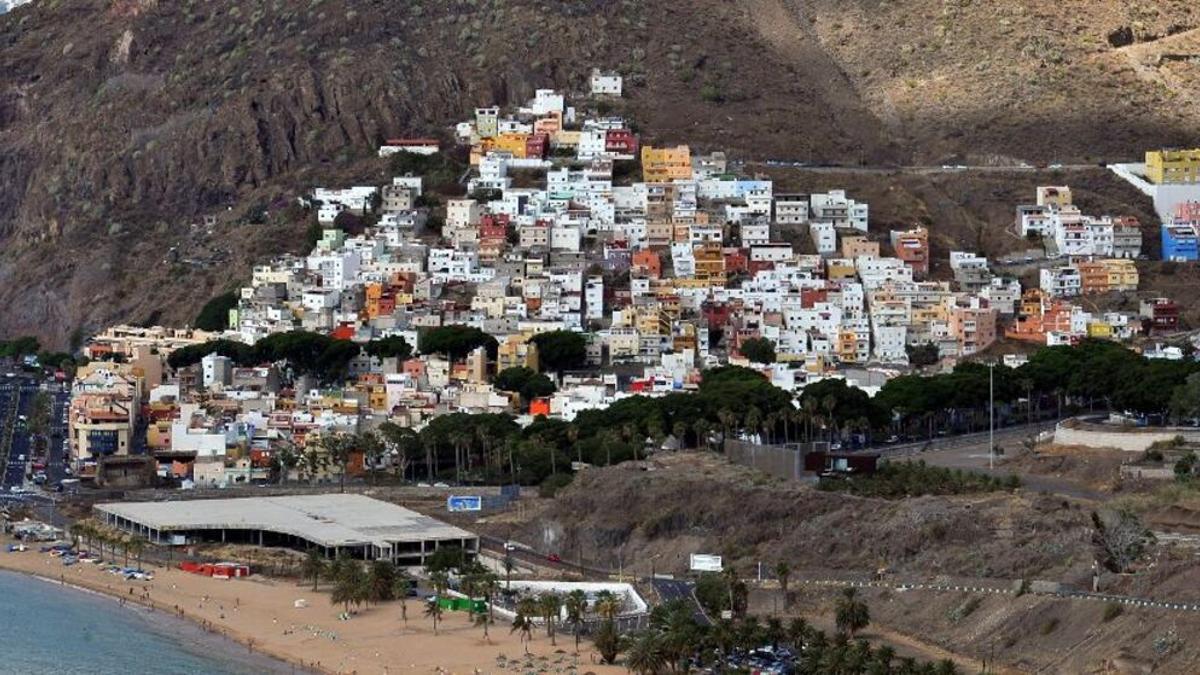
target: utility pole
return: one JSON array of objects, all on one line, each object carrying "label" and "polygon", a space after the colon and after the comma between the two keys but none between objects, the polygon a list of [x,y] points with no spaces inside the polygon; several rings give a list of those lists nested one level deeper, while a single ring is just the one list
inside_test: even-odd
[{"label": "utility pole", "polygon": [[995,362],[988,364],[989,372],[989,471],[994,471],[995,448],[994,435],[995,428],[994,423],[994,372]]}]

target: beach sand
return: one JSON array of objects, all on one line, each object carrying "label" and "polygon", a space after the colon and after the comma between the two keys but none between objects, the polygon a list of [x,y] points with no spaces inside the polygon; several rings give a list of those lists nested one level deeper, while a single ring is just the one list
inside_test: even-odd
[{"label": "beach sand", "polygon": [[[542,628],[535,630],[528,657],[518,634],[511,634],[508,623],[498,618],[485,642],[481,628],[472,624],[467,614],[446,611],[435,636],[431,620],[423,616],[423,602],[414,599],[407,602],[408,623],[403,622],[400,602],[362,608],[351,620],[338,620],[343,606],[330,604],[328,592],[288,581],[261,577],[221,580],[154,566],[155,580],[147,582],[130,582],[83,562],[66,568],[58,559],[36,551],[36,545],[24,553],[0,553],[0,567],[100,592],[190,620],[254,650],[317,672],[368,675],[395,673],[491,673],[566,672],[577,663],[577,672],[610,675],[626,672],[621,666],[603,666],[589,643],[584,640],[576,657],[573,638],[561,628],[554,647]],[[297,599],[306,599],[309,607],[295,608]]]}]

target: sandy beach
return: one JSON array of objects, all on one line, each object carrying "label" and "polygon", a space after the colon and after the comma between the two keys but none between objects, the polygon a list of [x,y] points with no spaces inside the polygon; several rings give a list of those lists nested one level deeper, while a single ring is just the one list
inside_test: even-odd
[{"label": "sandy beach", "polygon": [[[408,622],[404,622],[399,601],[364,608],[350,620],[338,620],[342,607],[331,605],[328,593],[289,581],[256,577],[227,581],[154,566],[155,580],[147,582],[130,582],[83,562],[66,568],[59,560],[35,549],[21,553],[0,553],[0,567],[111,595],[115,601],[135,602],[186,619],[237,642],[247,648],[316,672],[369,675],[407,672],[460,674],[515,672],[566,672],[572,668],[601,675],[625,672],[621,667],[599,665],[599,658],[586,640],[575,655],[573,638],[561,629],[554,647],[541,629],[535,632],[526,657],[524,644],[502,619],[491,625],[489,638],[462,613],[446,612],[435,637],[431,620],[423,616],[423,603],[411,599],[407,604]],[[307,608],[294,607],[297,599],[307,600]]]}]

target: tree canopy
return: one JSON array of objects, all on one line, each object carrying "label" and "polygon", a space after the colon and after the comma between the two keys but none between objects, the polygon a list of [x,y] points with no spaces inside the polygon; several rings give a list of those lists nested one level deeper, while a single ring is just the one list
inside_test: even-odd
[{"label": "tree canopy", "polygon": [[494,381],[494,386],[500,390],[518,393],[526,401],[539,397],[548,396],[556,390],[554,383],[545,375],[522,366],[508,368],[498,373]]},{"label": "tree canopy", "polygon": [[397,358],[402,361],[409,359],[412,353],[412,348],[402,336],[391,336],[372,340],[366,343],[363,351],[375,358]]},{"label": "tree canopy", "polygon": [[499,344],[494,337],[478,328],[462,325],[447,325],[426,330],[420,334],[418,346],[422,354],[443,354],[454,361],[464,358],[472,351],[481,346],[486,348],[490,357],[494,357]]},{"label": "tree canopy", "polygon": [[576,332],[559,330],[538,334],[530,340],[537,346],[539,359],[542,369],[556,372],[581,368],[586,364],[587,356],[587,339],[581,334]]},{"label": "tree canopy", "polygon": [[237,307],[238,303],[238,294],[232,290],[211,298],[201,309],[195,320],[195,328],[207,331],[222,331],[227,329],[229,325],[229,311]]},{"label": "tree canopy", "polygon": [[773,343],[768,339],[759,337],[743,340],[740,350],[743,356],[755,363],[770,364],[776,362],[776,352]]}]

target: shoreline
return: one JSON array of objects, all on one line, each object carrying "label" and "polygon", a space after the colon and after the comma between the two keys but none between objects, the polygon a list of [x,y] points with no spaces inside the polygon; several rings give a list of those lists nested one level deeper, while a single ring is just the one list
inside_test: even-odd
[{"label": "shoreline", "polygon": [[146,564],[145,568],[154,572],[154,581],[128,581],[86,562],[64,567],[58,559],[32,549],[21,553],[0,553],[0,570],[22,574],[47,584],[58,585],[120,603],[154,622],[156,614],[186,623],[188,628],[197,631],[196,637],[220,640],[231,655],[240,651],[271,660],[297,672],[357,675],[437,672],[446,675],[503,672],[551,672],[573,667],[603,675],[625,673],[624,667],[601,665],[590,642],[584,641],[576,654],[570,635],[561,635],[556,645],[541,632],[526,644],[503,622],[494,623],[485,639],[481,628],[463,613],[447,612],[435,631],[420,602],[393,602],[361,608],[347,621],[338,618],[343,606],[332,604],[326,588],[314,592],[310,583],[263,577],[223,580]]},{"label": "shoreline", "polygon": [[6,564],[5,558],[0,558],[0,571],[32,578],[51,586],[68,589],[73,592],[84,594],[103,601],[116,601],[116,609],[129,610],[142,620],[151,621],[157,614],[195,631],[196,637],[211,644],[222,644],[231,656],[241,656],[240,648],[247,648],[247,655],[255,658],[273,660],[282,668],[287,667],[291,672],[310,673],[330,673],[334,671],[318,670],[267,649],[253,650],[253,643],[249,644],[224,630],[214,630],[205,619],[200,619],[185,611],[180,613],[170,612],[161,608],[152,600],[134,595],[131,600],[112,589],[101,589],[94,585],[77,579],[67,580],[65,573],[59,580],[29,570]]},{"label": "shoreline", "polygon": [[[260,667],[271,661],[270,673],[298,673],[300,666],[265,651],[241,653],[235,653],[235,647],[245,646],[225,634],[208,631],[190,618],[177,615],[167,615],[167,622],[182,629],[198,655],[203,655],[203,647],[216,646],[227,652],[232,661]],[[122,604],[119,593],[96,590],[89,585],[84,585],[61,579],[55,579],[21,569],[0,565],[0,573],[35,579],[49,586],[57,587],[106,603],[117,601],[116,609],[130,611],[134,617],[151,625],[162,620],[162,611],[138,602]],[[162,624],[147,629],[164,635]],[[304,669],[305,673],[312,673],[311,670]],[[181,635],[175,634],[174,638],[178,639]]]}]

